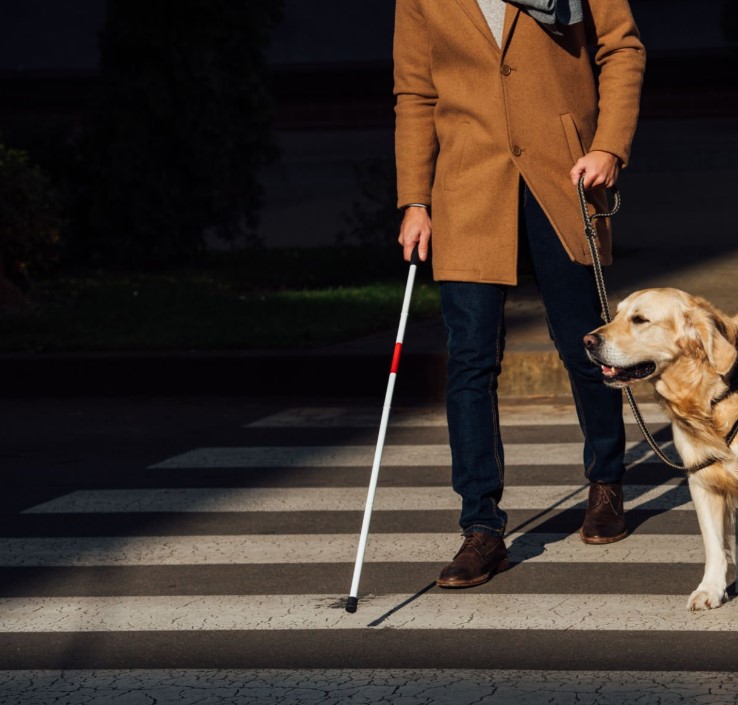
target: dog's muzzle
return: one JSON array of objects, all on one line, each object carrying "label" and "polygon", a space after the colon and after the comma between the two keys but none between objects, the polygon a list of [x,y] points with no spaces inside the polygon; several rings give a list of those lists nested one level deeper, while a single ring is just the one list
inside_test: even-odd
[{"label": "dog's muzzle", "polygon": [[591,361],[600,366],[606,384],[624,385],[637,380],[645,379],[654,373],[657,365],[652,361],[646,361],[625,367],[618,367],[607,364],[598,353],[604,341],[600,335],[591,333],[583,337],[584,346]]}]

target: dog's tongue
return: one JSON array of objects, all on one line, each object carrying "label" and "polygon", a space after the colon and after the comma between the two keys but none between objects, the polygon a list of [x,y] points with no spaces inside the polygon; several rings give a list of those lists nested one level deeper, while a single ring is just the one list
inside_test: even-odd
[{"label": "dog's tongue", "polygon": [[613,377],[617,375],[618,374],[618,370],[617,368],[605,366],[601,366],[602,372],[605,377]]}]

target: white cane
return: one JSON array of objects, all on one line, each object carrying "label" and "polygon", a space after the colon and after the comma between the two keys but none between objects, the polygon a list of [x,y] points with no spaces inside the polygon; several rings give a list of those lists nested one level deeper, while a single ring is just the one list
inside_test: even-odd
[{"label": "white cane", "polygon": [[419,263],[418,246],[416,245],[412,253],[400,320],[384,402],[377,443],[375,451],[358,548],[350,593],[346,605],[346,612],[355,613],[358,605],[358,591],[375,494],[391,406],[397,372],[401,355],[404,336],[416,271]]}]

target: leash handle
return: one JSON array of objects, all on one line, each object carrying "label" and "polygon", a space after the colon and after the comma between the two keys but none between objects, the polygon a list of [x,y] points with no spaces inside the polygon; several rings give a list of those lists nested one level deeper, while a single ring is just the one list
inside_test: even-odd
[{"label": "leash handle", "polygon": [[581,175],[577,185],[582,218],[586,237],[590,251],[598,294],[601,307],[603,320],[607,323],[611,322],[611,317],[599,252],[596,243],[597,234],[594,219],[609,217],[619,212],[621,204],[621,198],[619,190],[613,186],[614,204],[610,212],[590,214],[587,205],[584,183],[584,176]]},{"label": "leash handle", "polygon": [[614,185],[609,189],[613,195],[613,207],[609,212],[601,213],[597,212],[590,215],[586,205],[586,198],[584,186],[584,175],[579,178],[577,186],[580,200],[580,204],[582,208],[582,215],[585,225],[591,224],[594,219],[610,217],[614,215],[620,210],[621,202],[621,197],[619,189]]}]

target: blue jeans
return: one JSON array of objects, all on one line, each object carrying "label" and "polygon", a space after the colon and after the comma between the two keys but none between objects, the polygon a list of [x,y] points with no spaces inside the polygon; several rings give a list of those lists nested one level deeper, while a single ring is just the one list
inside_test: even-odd
[{"label": "blue jeans", "polygon": [[[504,451],[500,436],[497,395],[497,382],[501,369],[505,337],[504,310],[507,288],[503,285],[445,281],[440,284],[442,311],[448,334],[448,352],[446,402],[452,461],[452,486],[462,499],[460,526],[464,532],[479,531],[504,536],[507,516],[500,506],[504,483]],[[549,221],[527,187],[523,185],[520,221],[520,238],[527,238],[534,273],[545,308],[550,335],[568,372],[580,425],[584,434],[583,460],[585,476],[592,482],[618,483],[624,472],[625,435],[622,416],[622,397],[620,391],[608,389],[603,383],[601,373],[586,357],[582,340],[585,334],[602,324],[601,309],[591,268],[571,262]]]}]

